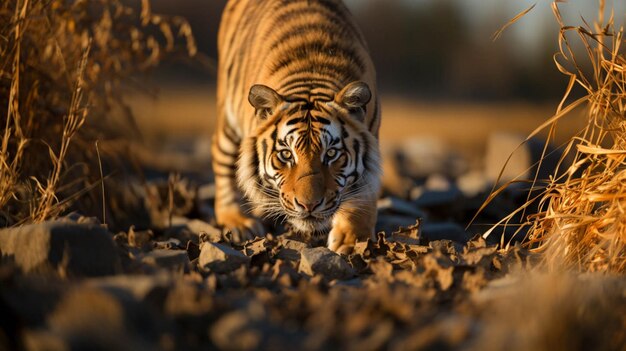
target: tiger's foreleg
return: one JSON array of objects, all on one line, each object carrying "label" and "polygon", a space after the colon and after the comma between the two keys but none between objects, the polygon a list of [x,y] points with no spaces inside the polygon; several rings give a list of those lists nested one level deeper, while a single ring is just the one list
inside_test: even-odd
[{"label": "tiger's foreleg", "polygon": [[351,253],[357,241],[364,241],[374,236],[377,212],[376,201],[376,196],[368,196],[368,197],[351,201],[349,200],[342,204],[333,219],[332,226],[328,239],[328,247],[333,251],[342,254],[347,254]]},{"label": "tiger's foreleg", "polygon": [[264,234],[264,230],[263,226],[259,220],[245,213],[244,208],[243,196],[237,186],[236,176],[239,147],[241,140],[233,130],[227,126],[219,128],[214,137],[212,147],[212,164],[215,176],[216,193],[215,196],[215,212],[217,223],[232,234],[232,240],[236,242],[242,242]]}]

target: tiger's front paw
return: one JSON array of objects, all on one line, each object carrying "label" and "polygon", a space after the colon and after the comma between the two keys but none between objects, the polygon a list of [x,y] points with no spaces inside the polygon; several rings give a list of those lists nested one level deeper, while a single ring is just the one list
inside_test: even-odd
[{"label": "tiger's front paw", "polygon": [[232,210],[230,211],[222,211],[216,216],[218,224],[223,227],[225,236],[233,242],[240,243],[253,239],[258,236],[265,236],[265,230],[263,224],[257,219],[253,217],[247,216],[237,210]]},{"label": "tiger's front paw", "polygon": [[339,254],[345,255],[349,255],[353,250],[357,240],[357,236],[353,232],[349,231],[343,231],[337,228],[333,228],[329,233],[328,242],[328,248],[333,251]]},{"label": "tiger's front paw", "polygon": [[333,251],[339,254],[349,255],[352,252],[357,241],[365,241],[369,238],[373,238],[375,219],[367,221],[361,219],[361,217],[352,213],[348,213],[352,216],[345,217],[340,213],[333,221],[333,226],[328,237],[328,248]]}]

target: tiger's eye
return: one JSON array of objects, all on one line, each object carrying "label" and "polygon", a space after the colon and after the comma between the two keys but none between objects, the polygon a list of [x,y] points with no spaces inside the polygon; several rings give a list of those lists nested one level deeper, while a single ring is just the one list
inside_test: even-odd
[{"label": "tiger's eye", "polygon": [[335,149],[329,149],[328,151],[327,149],[326,155],[327,157],[332,159],[333,158],[337,155],[337,150]]},{"label": "tiger's eye", "polygon": [[283,150],[280,152],[280,156],[283,160],[287,161],[291,159],[292,158],[292,154],[291,151],[287,150]]}]

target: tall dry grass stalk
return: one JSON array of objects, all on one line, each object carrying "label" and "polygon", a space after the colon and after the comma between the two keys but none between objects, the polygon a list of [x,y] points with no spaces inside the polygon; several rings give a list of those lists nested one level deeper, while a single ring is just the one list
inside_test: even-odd
[{"label": "tall dry grass stalk", "polygon": [[184,19],[153,14],[148,0],[142,0],[140,8],[133,7],[120,0],[79,0],[75,1],[53,0],[40,1],[28,0],[5,0],[0,3],[0,123],[4,125],[0,147],[0,227],[31,221],[40,221],[59,215],[90,186],[94,186],[93,179],[99,179],[99,171],[91,166],[96,158],[95,141],[104,137],[97,126],[116,106],[128,111],[119,88],[124,81],[134,74],[156,66],[165,55],[180,51],[177,38],[183,37],[186,54],[194,55],[196,50],[190,27]]},{"label": "tall dry grass stalk", "polygon": [[[559,8],[559,0],[552,3],[553,13],[560,27],[558,40],[559,51],[555,56],[555,63],[560,72],[569,77],[569,84],[555,114],[529,136],[534,137],[540,130],[548,129],[548,136],[554,135],[557,122],[562,118],[569,115],[580,106],[586,105],[587,124],[583,131],[571,139],[564,149],[564,155],[573,155],[573,161],[564,162],[567,158],[563,156],[547,185],[540,194],[502,221],[507,222],[523,213],[531,203],[538,200],[539,212],[526,218],[525,225],[530,226],[527,245],[542,254],[542,263],[552,270],[569,269],[574,268],[581,271],[616,273],[626,273],[626,59],[622,46],[624,38],[624,27],[615,28],[613,10],[607,18],[605,0],[599,0],[598,19],[591,25],[583,20],[584,26],[572,26],[566,25]],[[584,93],[582,97],[574,100],[573,95],[574,87],[581,87]]]}]

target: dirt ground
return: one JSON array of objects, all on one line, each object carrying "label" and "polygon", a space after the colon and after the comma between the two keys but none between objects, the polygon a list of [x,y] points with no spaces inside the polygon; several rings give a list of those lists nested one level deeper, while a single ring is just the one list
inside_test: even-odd
[{"label": "dirt ground", "polygon": [[[350,256],[338,256],[319,243],[309,243],[276,225],[267,236],[241,244],[229,243],[229,234],[214,226],[213,191],[207,141],[213,126],[214,101],[210,89],[164,91],[161,100],[132,99],[147,146],[141,148],[145,178],[129,181],[137,200],[130,211],[118,200],[131,222],[103,225],[96,219],[75,214],[42,224],[0,231],[0,349],[57,350],[276,350],[286,349],[325,350],[623,350],[626,345],[626,280],[620,276],[566,272],[547,272],[540,267],[541,255],[520,246],[521,238],[505,228],[498,237],[480,238],[486,228],[520,204],[526,196],[517,189],[506,192],[478,217],[479,225],[466,227],[492,186],[483,165],[492,133],[528,133],[551,113],[548,106],[423,103],[394,98],[384,99],[383,146],[395,160],[397,182],[406,187],[386,189],[378,204],[378,236],[358,245]],[[434,155],[436,166],[425,167],[421,155]],[[445,145],[429,154],[414,151],[422,147],[431,151],[434,145]],[[113,202],[114,183],[108,182],[107,190]],[[497,245],[504,237],[510,245],[507,249]]]}]

